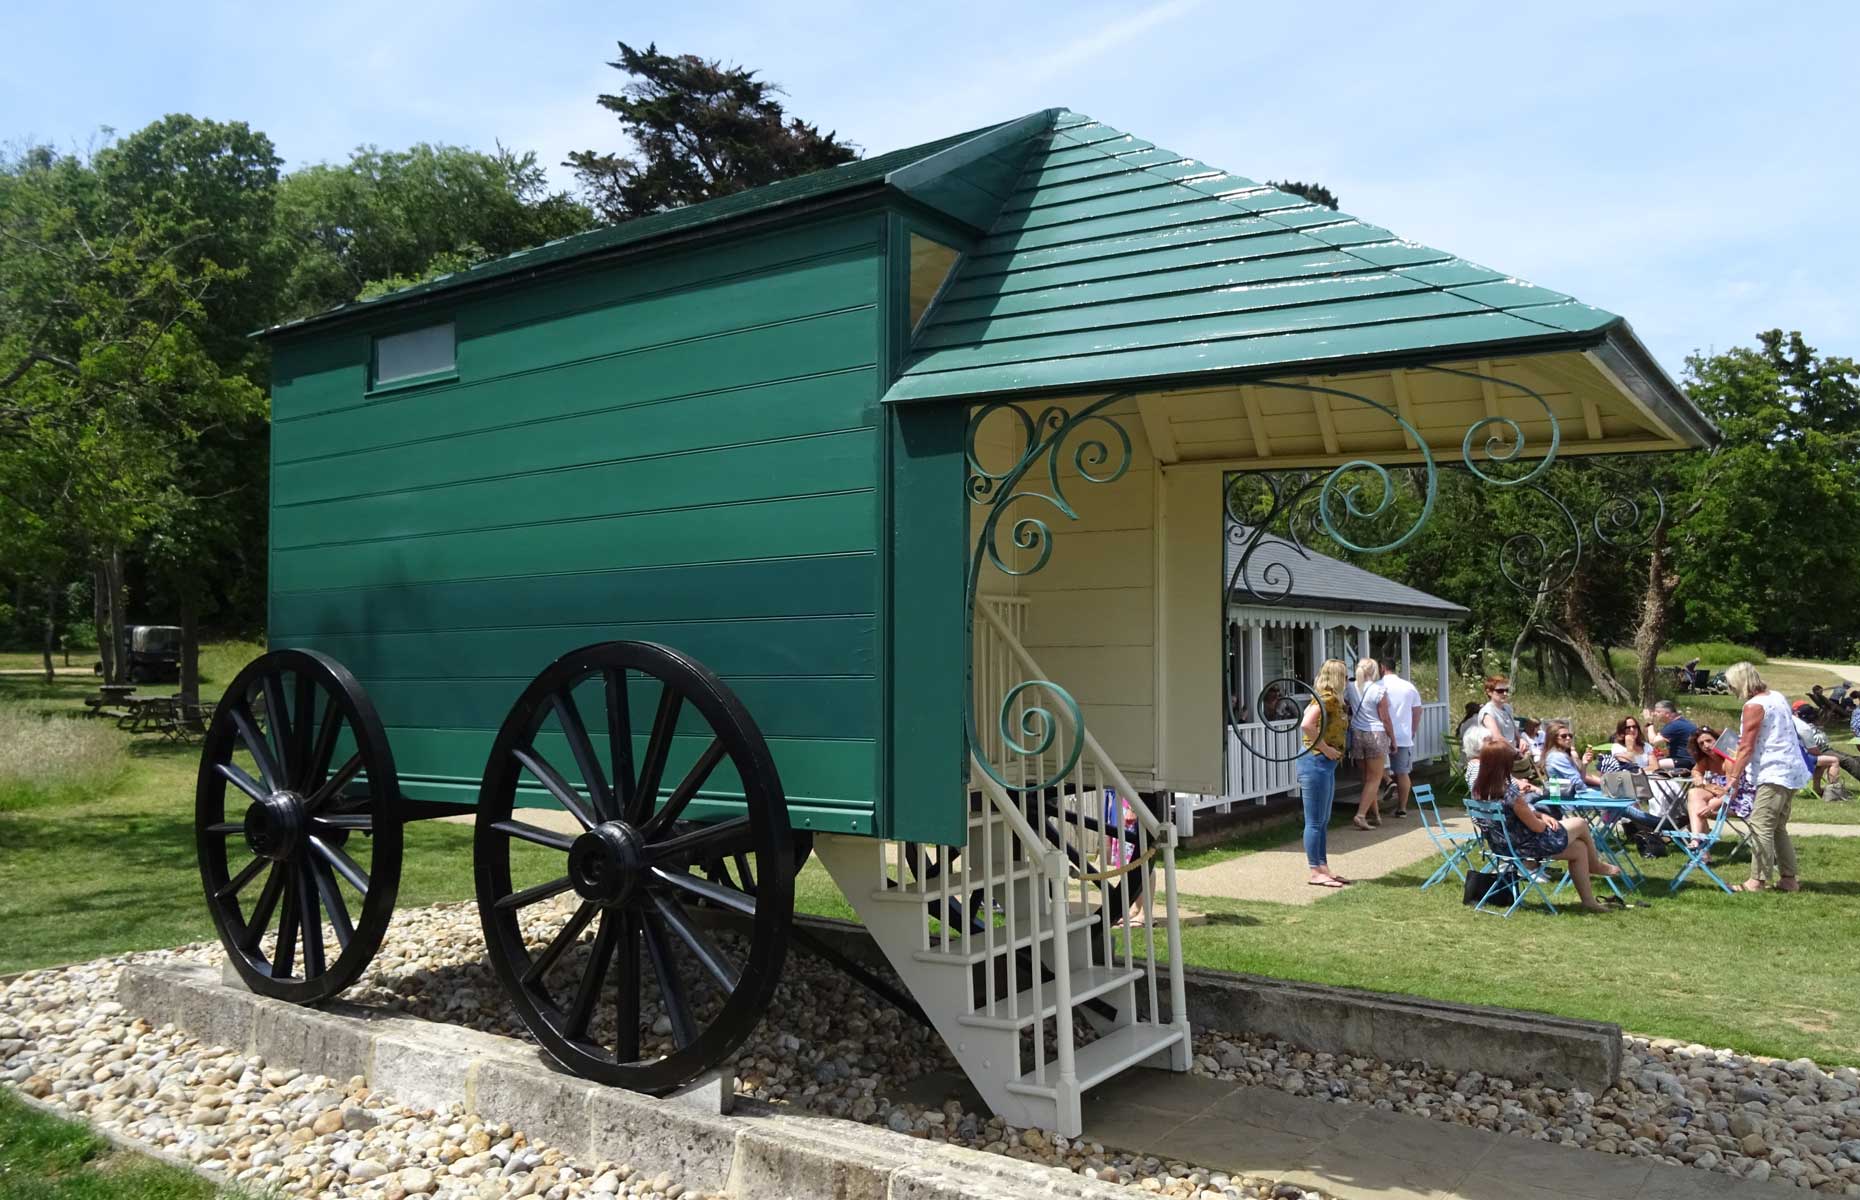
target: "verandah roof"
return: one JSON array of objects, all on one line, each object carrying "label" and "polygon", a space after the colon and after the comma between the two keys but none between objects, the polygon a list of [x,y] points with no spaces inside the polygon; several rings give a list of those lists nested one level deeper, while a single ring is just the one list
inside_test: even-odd
[{"label": "verandah roof", "polygon": [[[1419,449],[1387,416],[1348,400],[1256,385],[1263,380],[1310,382],[1365,396],[1407,417],[1434,451],[1457,454],[1466,427],[1486,416],[1510,416],[1540,453],[1549,436],[1548,406],[1562,428],[1564,454],[1674,449],[1708,445],[1716,433],[1617,316],[1171,151],[1074,113],[1059,111],[1040,133],[1013,190],[927,314],[887,402],[1131,389],[1146,394],[1145,423],[1163,461],[1204,460],[1238,468],[1319,465],[1369,451],[1385,462],[1412,461]],[[1425,369],[1446,364],[1503,382],[1480,381]]]}]

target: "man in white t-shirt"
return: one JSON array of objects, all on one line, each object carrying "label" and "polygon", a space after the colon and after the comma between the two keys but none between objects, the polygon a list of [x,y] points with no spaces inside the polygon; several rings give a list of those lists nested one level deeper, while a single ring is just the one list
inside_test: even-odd
[{"label": "man in white t-shirt", "polygon": [[1390,732],[1392,745],[1389,768],[1397,781],[1399,796],[1396,817],[1406,817],[1412,789],[1411,772],[1414,752],[1421,718],[1422,699],[1417,687],[1398,674],[1393,659],[1382,659],[1380,664],[1391,724]]}]

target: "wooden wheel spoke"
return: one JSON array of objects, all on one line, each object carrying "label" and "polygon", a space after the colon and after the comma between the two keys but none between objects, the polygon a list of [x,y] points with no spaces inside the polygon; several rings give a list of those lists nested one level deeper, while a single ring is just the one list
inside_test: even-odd
[{"label": "wooden wheel spoke", "polygon": [[582,798],[559,772],[532,748],[517,747],[512,752],[516,760],[533,775],[584,829],[591,829],[598,823],[590,813]]},{"label": "wooden wheel spoke", "polygon": [[642,915],[644,938],[655,975],[659,981],[662,1006],[672,1026],[674,1042],[680,1050],[695,1042],[696,1031],[687,997],[660,920],[654,913],[646,913]]},{"label": "wooden wheel spoke", "polygon": [[321,722],[317,728],[315,745],[308,757],[303,785],[303,789],[307,792],[320,787],[330,768],[343,724],[342,712],[337,695],[331,694],[325,705]]},{"label": "wooden wheel spoke", "polygon": [[738,885],[740,890],[752,897],[756,895],[756,883],[745,854],[740,852],[732,856],[738,873]]},{"label": "wooden wheel spoke", "polygon": [[665,804],[642,827],[642,835],[649,839],[676,821],[727,753],[721,739],[714,737],[680,783],[668,797]]},{"label": "wooden wheel spoke", "polygon": [[599,910],[592,902],[584,902],[577,910],[559,933],[531,963],[523,975],[523,983],[531,985],[538,984],[559,960],[569,947],[573,945]]},{"label": "wooden wheel spoke", "polygon": [[617,1032],[615,1048],[616,1061],[624,1063],[637,1061],[640,1057],[641,972],[639,958],[641,935],[640,914],[631,909],[621,910],[622,929],[617,952],[618,973],[616,978]]},{"label": "wooden wheel spoke", "polygon": [[210,835],[222,836],[241,835],[245,833],[245,825],[241,822],[219,822],[208,825],[206,832]]},{"label": "wooden wheel spoke", "polygon": [[299,910],[294,892],[296,888],[295,872],[289,864],[279,864],[284,877],[284,886],[281,890],[281,914],[275,952],[272,959],[271,972],[274,978],[286,978],[291,975],[294,962]]},{"label": "wooden wheel spoke", "polygon": [[603,914],[589,960],[585,968],[570,1008],[566,1014],[564,1032],[572,1040],[585,1041],[616,941],[617,927],[615,913],[608,912]]},{"label": "wooden wheel spoke", "polygon": [[656,880],[733,911],[752,917],[756,914],[756,899],[734,888],[682,872],[656,866],[649,869]]},{"label": "wooden wheel spoke", "polygon": [[328,776],[304,802],[305,811],[314,813],[327,804],[362,770],[364,763],[360,752],[352,755],[332,774]]},{"label": "wooden wheel spoke", "polygon": [[239,738],[258,766],[265,789],[269,792],[283,791],[283,780],[264,738],[258,731],[249,706],[242,698],[231,707],[230,714]]},{"label": "wooden wheel spoke", "polygon": [[312,852],[366,898],[370,883],[369,876],[340,846],[336,846],[313,834],[308,839]]},{"label": "wooden wheel spoke", "polygon": [[566,876],[530,887],[501,898],[496,902],[495,907],[502,909],[514,909],[524,907],[552,897],[568,890],[573,886],[570,879]]},{"label": "wooden wheel spoke", "polygon": [[572,848],[574,839],[570,836],[512,820],[491,823],[490,829],[535,844],[559,850],[566,853]]},{"label": "wooden wheel spoke", "polygon": [[703,827],[648,845],[646,858],[649,863],[675,863],[741,857],[743,852],[753,849],[751,821],[748,817],[739,817]]},{"label": "wooden wheel spoke", "polygon": [[629,703],[626,685],[626,672],[624,668],[607,667],[603,672],[604,676],[612,775],[620,818],[637,825],[645,814],[636,811],[637,795]]},{"label": "wooden wheel spoke", "polygon": [[661,892],[652,894],[652,899],[661,919],[685,945],[726,996],[738,987],[739,975],[724,956],[693,922],[676,899]]},{"label": "wooden wheel spoke", "polygon": [[216,772],[255,801],[262,801],[268,798],[266,791],[241,768],[233,763],[215,763]]},{"label": "wooden wheel spoke", "polygon": [[262,688],[267,710],[267,728],[276,762],[278,777],[283,787],[289,787],[294,778],[290,753],[293,744],[290,716],[285,704],[282,672],[272,670],[263,677]]},{"label": "wooden wheel spoke", "polygon": [[614,804],[612,794],[581,715],[571,693],[559,690],[549,698],[592,803],[593,819],[590,824],[618,818]]},{"label": "wooden wheel spoke", "polygon": [[313,827],[319,827],[328,831],[345,830],[353,832],[370,832],[373,827],[373,815],[365,813],[328,813],[314,815],[311,819]]},{"label": "wooden wheel spoke", "polygon": [[311,869],[317,892],[324,909],[328,914],[339,946],[339,952],[346,951],[353,937],[354,929],[347,907],[331,869],[327,864],[312,862]]},{"label": "wooden wheel spoke", "polygon": [[313,714],[316,690],[314,677],[300,669],[295,674],[295,704],[292,715],[292,743],[288,758],[291,771],[290,779],[293,787],[301,793],[306,792],[312,787],[309,775],[311,765],[313,736],[315,729]]},{"label": "wooden wheel spoke", "polygon": [[302,944],[302,955],[305,979],[312,979],[325,973],[324,944],[322,934],[323,925],[316,887],[308,860],[297,864],[295,871],[300,936]]},{"label": "wooden wheel spoke", "polygon": [[659,703],[641,767],[635,800],[643,812],[650,812],[655,804],[666,764],[669,757],[683,697],[667,683],[662,685]]},{"label": "wooden wheel spoke", "polygon": [[213,893],[215,899],[223,900],[233,897],[261,872],[270,860],[263,858],[255,858],[249,864]]}]

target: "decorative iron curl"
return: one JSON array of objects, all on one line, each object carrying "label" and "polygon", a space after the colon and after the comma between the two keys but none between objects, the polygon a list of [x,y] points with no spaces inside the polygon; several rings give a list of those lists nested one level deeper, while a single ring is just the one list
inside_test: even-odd
[{"label": "decorative iron curl", "polygon": [[1618,549],[1635,549],[1651,540],[1654,531],[1664,524],[1666,515],[1664,496],[1658,488],[1649,488],[1654,518],[1650,525],[1643,525],[1644,511],[1639,501],[1631,495],[1617,495],[1609,498],[1597,510],[1591,522],[1595,536],[1602,543]]},{"label": "decorative iron curl", "polygon": [[[1056,404],[1033,416],[1013,401],[997,400],[978,407],[965,433],[966,493],[971,502],[987,508],[971,557],[966,581],[965,652],[967,680],[964,713],[966,735],[972,748],[982,746],[974,696],[974,621],[981,577],[985,564],[1012,576],[1027,576],[1044,568],[1052,553],[1052,531],[1043,517],[1024,515],[1011,520],[1009,536],[1014,549],[1036,555],[1028,565],[1013,566],[1004,558],[999,543],[1000,527],[1010,507],[1029,501],[1049,505],[1070,521],[1078,518],[1061,477],[1062,457],[1068,454],[1077,476],[1087,484],[1108,484],[1122,477],[1133,463],[1133,444],[1127,431],[1103,411],[1134,393],[1111,393],[1073,413]],[[1001,700],[995,718],[1004,748],[1017,758],[1042,760],[1064,732],[1054,710],[1040,704],[1013,714],[1017,700],[1036,688],[1055,696],[1071,722],[1074,738],[1063,747],[1062,766],[1048,778],[1009,780],[979,753],[973,758],[994,781],[1009,790],[1037,790],[1055,785],[1072,771],[1084,751],[1086,728],[1080,707],[1064,688],[1048,680],[1027,680],[1012,687]],[[1019,457],[1003,471],[988,471],[977,445],[980,429],[996,412],[1012,412],[1022,443]],[[1022,485],[1040,461],[1044,460],[1047,490]],[[1094,435],[1075,440],[1082,430]]]},{"label": "decorative iron curl", "polygon": [[[1305,705],[1314,702],[1318,707],[1319,730],[1323,728],[1330,715],[1316,688],[1295,676],[1283,676],[1265,682],[1254,700],[1253,711],[1260,717],[1257,722],[1243,721],[1243,714],[1236,706],[1236,696],[1228,695],[1228,722],[1236,732],[1236,741],[1253,756],[1263,761],[1277,763],[1293,762],[1312,753],[1311,749],[1296,741],[1294,753],[1284,756],[1275,755],[1252,745],[1247,738],[1238,734],[1239,727],[1246,724],[1259,724],[1269,738],[1296,730],[1302,723]],[[1267,696],[1276,691],[1283,703],[1292,706],[1293,716],[1275,717],[1268,711]],[[1305,704],[1300,703],[1293,697],[1306,697]]]},{"label": "decorative iron curl", "polygon": [[1528,484],[1526,490],[1541,497],[1555,509],[1569,529],[1570,543],[1567,549],[1557,549],[1541,533],[1530,531],[1515,532],[1501,544],[1498,554],[1499,570],[1512,586],[1527,596],[1541,597],[1559,589],[1573,578],[1581,559],[1582,541],[1580,526],[1568,508],[1554,495],[1539,485]]},{"label": "decorative iron curl", "polygon": [[1517,460],[1525,448],[1526,438],[1522,428],[1513,418],[1502,416],[1486,416],[1469,426],[1462,442],[1462,457],[1465,465],[1476,477],[1498,486],[1511,487],[1527,484],[1542,475],[1554,461],[1560,446],[1560,424],[1546,399],[1535,390],[1518,382],[1478,372],[1438,366],[1429,366],[1422,369],[1476,380],[1508,388],[1530,397],[1542,407],[1550,428],[1549,445],[1537,466],[1523,475],[1513,478],[1490,474],[1480,468],[1474,454],[1474,442],[1485,433],[1483,456],[1488,463],[1507,464]]}]

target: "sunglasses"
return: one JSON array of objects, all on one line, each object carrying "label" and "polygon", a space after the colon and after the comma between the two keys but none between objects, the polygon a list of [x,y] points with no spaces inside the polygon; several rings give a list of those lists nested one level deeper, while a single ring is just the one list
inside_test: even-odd
[{"label": "sunglasses", "polygon": [[1508,687],[1498,687],[1492,689],[1493,694],[1505,695],[1510,693],[1511,689]]}]

